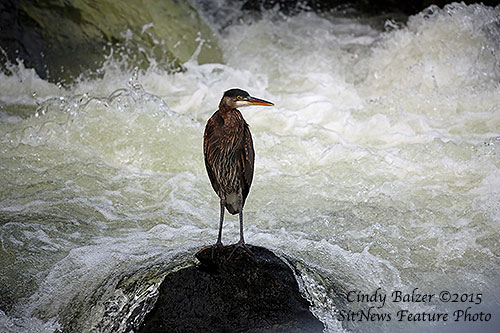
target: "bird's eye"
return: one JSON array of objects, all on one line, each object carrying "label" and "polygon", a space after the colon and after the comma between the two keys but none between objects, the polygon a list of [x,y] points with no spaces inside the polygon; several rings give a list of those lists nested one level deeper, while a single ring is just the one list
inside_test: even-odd
[{"label": "bird's eye", "polygon": [[242,100],[242,96],[237,96],[238,101],[239,100]]}]

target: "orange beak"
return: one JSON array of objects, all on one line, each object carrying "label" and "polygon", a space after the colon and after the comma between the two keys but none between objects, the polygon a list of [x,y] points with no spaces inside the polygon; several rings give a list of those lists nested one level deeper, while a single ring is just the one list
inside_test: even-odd
[{"label": "orange beak", "polygon": [[247,99],[248,105],[253,105],[270,106],[274,106],[274,103],[263,100],[258,98],[252,97],[248,97],[248,101]]}]

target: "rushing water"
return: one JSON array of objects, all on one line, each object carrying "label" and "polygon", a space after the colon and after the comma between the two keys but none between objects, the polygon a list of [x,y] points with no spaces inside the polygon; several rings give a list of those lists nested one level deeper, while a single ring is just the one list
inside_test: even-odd
[{"label": "rushing water", "polygon": [[[148,71],[135,72],[132,65],[110,58],[103,68],[104,78],[80,80],[68,90],[42,80],[21,64],[10,66],[14,75],[0,78],[0,332],[44,331],[118,331],[141,301],[150,298],[164,273],[190,263],[196,249],[216,241],[219,209],[203,165],[202,138],[205,123],[216,108],[224,90],[237,86],[276,104],[275,108],[246,108],[241,110],[253,133],[256,152],[255,180],[245,207],[245,237],[249,243],[269,247],[294,262],[300,270],[303,291],[313,304],[313,311],[331,331],[492,330],[500,324],[500,7],[453,5],[444,9],[430,8],[403,23],[377,18],[356,18],[306,12],[289,18],[273,11],[239,21],[231,10],[204,14],[219,36],[226,63],[198,65],[195,55],[182,73],[168,74],[152,64]],[[445,302],[437,296],[426,302],[395,302],[393,292],[411,293],[416,287],[420,293],[439,295],[443,291],[469,295],[459,302]],[[414,313],[448,313],[448,322],[398,321],[397,312],[402,309]],[[238,219],[227,216],[223,237],[225,244],[238,241]],[[455,320],[468,307],[469,320],[480,318],[473,313],[492,314],[488,322]],[[391,315],[391,321],[371,319],[355,313],[359,311]],[[388,296],[383,307],[378,297],[369,302],[357,296],[376,293]]]}]

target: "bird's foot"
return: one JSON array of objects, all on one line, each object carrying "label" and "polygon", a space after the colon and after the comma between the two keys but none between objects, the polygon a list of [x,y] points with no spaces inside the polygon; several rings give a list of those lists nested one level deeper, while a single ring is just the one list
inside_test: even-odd
[{"label": "bird's foot", "polygon": [[215,245],[212,246],[212,252],[211,256],[213,260],[215,256],[215,254],[216,251],[219,252],[223,249],[223,245],[221,241],[219,240],[218,240]]},{"label": "bird's foot", "polygon": [[241,248],[247,252],[250,256],[254,257],[254,253],[248,248],[243,240],[240,240],[239,242],[231,246],[235,247],[234,248],[231,253],[227,260],[229,260],[235,252],[237,249]]}]

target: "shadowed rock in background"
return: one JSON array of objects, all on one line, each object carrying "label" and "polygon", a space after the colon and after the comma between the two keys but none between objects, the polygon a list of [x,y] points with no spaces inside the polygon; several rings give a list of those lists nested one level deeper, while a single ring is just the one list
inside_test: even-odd
[{"label": "shadowed rock in background", "polygon": [[[460,1],[446,0],[417,0],[411,1],[389,0],[238,0],[243,3],[243,9],[260,10],[261,8],[266,9],[276,8],[281,11],[287,14],[292,14],[305,8],[320,12],[332,10],[340,10],[348,8],[352,8],[361,13],[380,14],[394,12],[400,12],[409,15],[415,14],[432,5],[436,5],[440,7],[450,3]],[[486,5],[493,6],[497,5],[498,0],[485,0],[480,2]],[[479,2],[475,0],[463,0],[464,3],[471,4]]]},{"label": "shadowed rock in background", "polygon": [[201,265],[184,268],[167,275],[159,288],[159,296],[153,309],[146,316],[139,330],[140,333],[155,332],[323,332],[323,325],[309,310],[309,303],[300,293],[298,285],[290,266],[267,249],[260,247],[248,246],[255,256],[252,256],[242,249],[238,249],[231,255],[233,248],[229,246],[213,252],[210,246],[196,253]]}]

